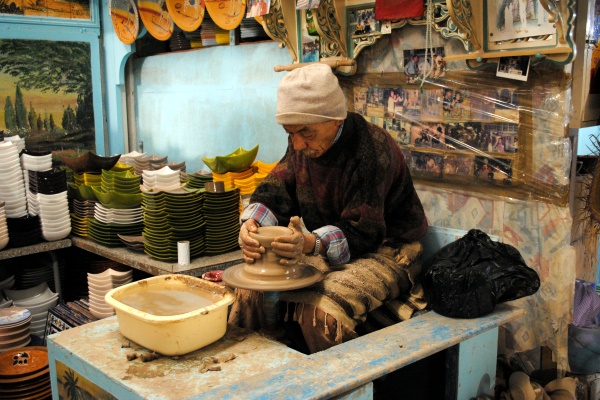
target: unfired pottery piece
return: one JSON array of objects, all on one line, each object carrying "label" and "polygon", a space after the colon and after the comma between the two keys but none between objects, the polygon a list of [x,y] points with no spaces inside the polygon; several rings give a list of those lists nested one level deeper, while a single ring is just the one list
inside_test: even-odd
[{"label": "unfired pottery piece", "polygon": [[282,291],[298,289],[312,285],[322,279],[322,274],[317,270],[307,265],[287,266],[280,264],[281,257],[277,256],[271,249],[271,243],[277,237],[290,235],[294,232],[287,227],[273,226],[265,226],[259,228],[257,233],[249,232],[251,237],[259,241],[266,251],[260,258],[251,264],[242,264],[231,267],[224,271],[222,278],[225,283],[231,286],[246,289],[264,291]]}]

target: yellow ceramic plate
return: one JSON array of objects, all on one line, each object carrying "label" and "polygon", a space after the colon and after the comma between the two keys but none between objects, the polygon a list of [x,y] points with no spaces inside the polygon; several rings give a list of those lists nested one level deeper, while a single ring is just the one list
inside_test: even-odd
[{"label": "yellow ceramic plate", "polygon": [[137,8],[133,1],[134,0],[109,0],[109,7],[112,23],[116,34],[120,41],[121,41],[125,44],[132,44],[138,36],[139,30],[139,16]]},{"label": "yellow ceramic plate", "polygon": [[169,39],[172,35],[174,30],[174,25],[173,20],[170,15],[164,0],[141,0],[138,3],[140,17],[149,33],[158,40],[165,41]]},{"label": "yellow ceramic plate", "polygon": [[227,30],[233,30],[239,26],[246,13],[247,0],[205,0],[205,6],[215,24],[221,28]]},{"label": "yellow ceramic plate", "polygon": [[171,17],[176,25],[183,30],[190,32],[197,30],[200,26],[204,17],[205,9],[204,0],[166,0],[167,8]]}]

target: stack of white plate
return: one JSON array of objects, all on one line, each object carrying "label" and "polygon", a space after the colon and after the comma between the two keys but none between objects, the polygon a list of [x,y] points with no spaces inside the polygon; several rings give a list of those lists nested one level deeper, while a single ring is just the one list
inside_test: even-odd
[{"label": "stack of white plate", "polygon": [[45,240],[50,241],[58,240],[66,238],[71,233],[71,222],[68,203],[67,192],[66,191],[53,194],[46,194],[38,193],[37,196],[39,207],[39,213],[42,230],[42,236]]},{"label": "stack of white plate", "polygon": [[169,191],[181,189],[180,174],[180,170],[172,170],[170,167],[166,166],[158,170],[153,171],[147,170],[143,171],[142,176],[143,183],[141,187],[144,191],[150,192]]},{"label": "stack of white plate", "polygon": [[20,137],[19,135],[14,135],[12,136],[4,137],[4,142],[9,142],[9,141],[13,143],[17,146],[18,152],[19,153],[25,149],[25,139]]},{"label": "stack of white plate", "polygon": [[130,166],[135,166],[135,160],[136,158],[145,156],[146,153],[142,153],[135,151],[133,151],[128,153],[120,155],[119,161],[123,164]]},{"label": "stack of white plate", "polygon": [[132,280],[132,270],[122,272],[109,268],[101,273],[95,274],[87,273],[89,300],[89,310],[94,316],[100,319],[106,318],[114,315],[114,309],[105,302],[105,295],[114,288],[130,283]]},{"label": "stack of white plate", "polygon": [[25,308],[16,307],[0,308],[0,352],[4,352],[26,346],[31,342],[31,337],[30,326],[32,318],[29,310]]},{"label": "stack of white plate", "polygon": [[45,334],[45,329],[48,310],[56,305],[59,299],[58,294],[51,291],[46,282],[44,282],[36,286],[25,289],[4,289],[3,291],[6,298],[13,301],[14,306],[28,309],[31,314],[31,323],[30,330],[32,334],[43,338]]},{"label": "stack of white plate", "polygon": [[7,245],[9,241],[9,236],[6,218],[5,203],[4,201],[0,201],[0,249],[2,249],[7,246]]},{"label": "stack of white plate", "polygon": [[140,207],[128,209],[114,209],[105,207],[100,202],[95,204],[94,218],[97,220],[106,224],[111,224],[126,225],[142,223],[143,222],[142,213],[142,208]]},{"label": "stack of white plate", "polygon": [[0,175],[2,182],[0,186],[0,201],[5,201],[5,206],[6,216],[10,218],[19,218],[27,215],[27,202],[23,174],[20,163],[18,152],[17,145],[11,142],[0,142]]},{"label": "stack of white plate", "polygon": [[46,171],[52,169],[52,154],[50,153],[42,155],[29,154],[25,152],[21,156],[21,165],[23,170],[42,171]]}]

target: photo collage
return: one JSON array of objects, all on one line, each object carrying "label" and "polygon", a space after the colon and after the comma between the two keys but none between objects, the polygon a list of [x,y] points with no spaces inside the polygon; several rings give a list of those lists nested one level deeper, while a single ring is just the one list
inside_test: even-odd
[{"label": "photo collage", "polygon": [[354,87],[354,110],[367,120],[387,130],[396,140],[405,153],[413,174],[418,178],[452,179],[461,176],[485,180],[506,185],[511,185],[513,163],[518,149],[518,132],[519,124],[518,97],[513,88],[481,89],[427,85],[421,90],[418,85],[406,84],[401,86],[385,87],[373,85]]}]

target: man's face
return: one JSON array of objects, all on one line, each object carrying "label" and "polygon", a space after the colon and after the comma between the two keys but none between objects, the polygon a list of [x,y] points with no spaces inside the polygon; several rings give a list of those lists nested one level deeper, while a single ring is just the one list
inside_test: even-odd
[{"label": "man's face", "polygon": [[306,156],[310,158],[317,158],[323,155],[332,145],[342,121],[333,120],[320,123],[304,125],[282,125],[286,132],[290,137],[295,151],[300,151]]}]

